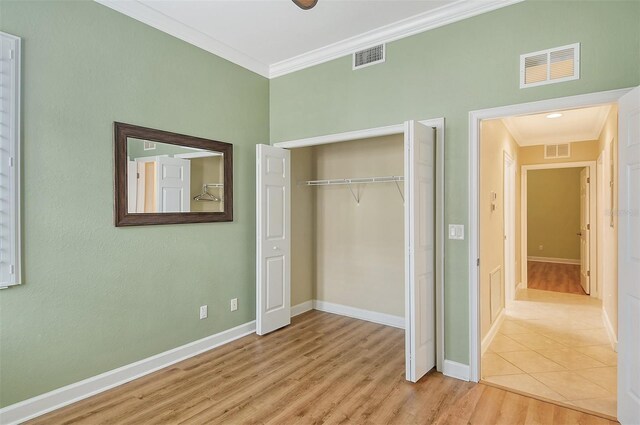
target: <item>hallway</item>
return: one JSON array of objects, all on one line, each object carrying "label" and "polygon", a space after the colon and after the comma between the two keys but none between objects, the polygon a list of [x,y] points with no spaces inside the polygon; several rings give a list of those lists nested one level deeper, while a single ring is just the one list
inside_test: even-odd
[{"label": "hallway", "polygon": [[515,300],[505,310],[505,318],[487,351],[482,357],[482,381],[543,399],[574,406],[612,418],[616,417],[617,370],[617,354],[611,347],[602,319],[601,301],[578,295],[532,289],[520,289]]}]

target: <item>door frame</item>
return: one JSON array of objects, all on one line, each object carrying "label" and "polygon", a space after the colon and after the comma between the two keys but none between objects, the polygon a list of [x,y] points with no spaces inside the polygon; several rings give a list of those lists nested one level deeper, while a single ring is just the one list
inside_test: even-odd
[{"label": "door frame", "polygon": [[468,263],[469,287],[469,381],[478,382],[480,378],[481,334],[480,328],[479,283],[479,179],[479,165],[480,125],[482,120],[501,118],[512,116],[533,114],[556,110],[569,109],[615,103],[634,88],[627,88],[530,102],[472,111],[469,112],[469,170],[468,217],[469,252]]},{"label": "door frame", "polygon": [[[436,292],[435,296],[436,312],[436,369],[442,373],[444,366],[444,253],[444,165],[445,117],[415,121],[436,129],[436,146],[435,217],[436,228],[435,235],[436,239],[435,254],[435,284]],[[405,130],[404,122],[399,124],[358,130],[340,133],[273,143],[274,147],[290,149],[350,141],[368,138],[399,134],[404,134]],[[405,297],[409,290],[406,286],[405,278]]]},{"label": "door frame", "polygon": [[589,189],[589,212],[591,232],[589,242],[590,282],[589,280],[590,297],[599,298],[599,284],[593,285],[591,284],[597,280],[597,275],[598,267],[596,254],[597,246],[597,230],[600,224],[597,221],[597,161],[585,161],[543,164],[525,165],[521,166],[521,263],[522,283],[524,288],[528,288],[528,269],[527,265],[528,257],[528,228],[527,224],[528,214],[527,208],[528,202],[528,188],[527,181],[528,171],[533,170],[575,168],[589,168],[589,178],[591,179]]},{"label": "door frame", "polygon": [[[516,235],[516,162],[505,150],[503,153],[503,230],[504,234],[503,249],[503,260],[505,265],[504,282],[504,293],[505,297],[504,304],[506,308],[515,298],[516,288],[515,284],[516,276],[516,243],[515,239]],[[508,251],[507,246],[511,247],[513,252]],[[507,177],[507,170],[509,170],[509,174]]]}]

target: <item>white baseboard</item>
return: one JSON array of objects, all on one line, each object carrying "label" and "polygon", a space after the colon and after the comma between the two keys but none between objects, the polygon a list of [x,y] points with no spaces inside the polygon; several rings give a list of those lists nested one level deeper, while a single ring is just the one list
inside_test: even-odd
[{"label": "white baseboard", "polygon": [[497,333],[505,317],[505,309],[503,308],[500,312],[497,318],[491,327],[487,334],[483,339],[481,343],[481,353],[484,354],[490,345]]},{"label": "white baseboard", "polygon": [[613,329],[613,327],[609,319],[608,315],[606,311],[603,306],[602,313],[602,319],[613,350],[617,353],[617,347],[618,341],[617,336]]},{"label": "white baseboard", "polygon": [[400,316],[396,316],[357,308],[318,300],[314,300],[313,305],[314,309],[326,312],[345,316],[368,321],[398,328],[404,329],[405,325],[405,318]]},{"label": "white baseboard", "polygon": [[445,359],[444,363],[443,372],[444,375],[458,379],[466,381],[470,381],[470,369],[469,365],[464,364]]},{"label": "white baseboard", "polygon": [[540,257],[531,256],[527,257],[528,261],[540,262],[551,263],[564,264],[579,265],[581,260],[577,259],[566,259],[562,258],[544,257]]},{"label": "white baseboard", "polygon": [[147,358],[43,394],[0,409],[0,421],[3,425],[20,423],[110,389],[181,361],[217,347],[255,332],[255,320],[227,330],[184,345]]},{"label": "white baseboard", "polygon": [[309,300],[291,307],[291,317],[293,317],[304,313],[313,309],[313,300]]}]

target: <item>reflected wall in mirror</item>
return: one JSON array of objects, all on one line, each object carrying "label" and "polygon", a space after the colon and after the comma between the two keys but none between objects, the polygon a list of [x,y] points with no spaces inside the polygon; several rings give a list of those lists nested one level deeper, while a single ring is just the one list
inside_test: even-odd
[{"label": "reflected wall in mirror", "polygon": [[232,221],[232,144],[120,123],[115,123],[116,185],[116,226],[226,221]]}]

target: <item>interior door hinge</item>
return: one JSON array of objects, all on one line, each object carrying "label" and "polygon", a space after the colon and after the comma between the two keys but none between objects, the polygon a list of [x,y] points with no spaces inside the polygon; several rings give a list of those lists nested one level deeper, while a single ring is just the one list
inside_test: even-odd
[{"label": "interior door hinge", "polygon": [[480,264],[480,260],[478,257],[477,259],[477,264],[478,268]]},{"label": "interior door hinge", "polygon": [[587,177],[587,183],[590,183],[590,177]]},{"label": "interior door hinge", "polygon": [[587,273],[587,277],[590,277],[590,270],[588,270]]},{"label": "interior door hinge", "polygon": [[587,224],[587,230],[590,230],[590,224]]},{"label": "interior door hinge", "polygon": [[140,173],[136,173],[137,175],[137,179],[140,179]]}]

